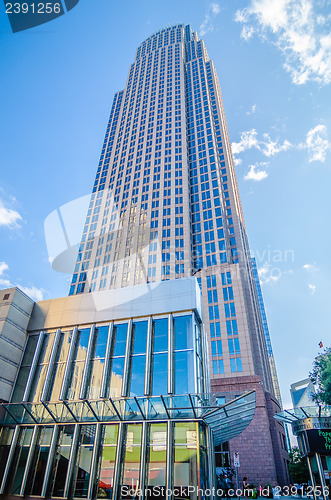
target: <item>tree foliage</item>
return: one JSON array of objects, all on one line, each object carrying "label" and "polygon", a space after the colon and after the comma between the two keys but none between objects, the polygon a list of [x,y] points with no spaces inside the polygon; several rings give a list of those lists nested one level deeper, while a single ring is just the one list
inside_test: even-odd
[{"label": "tree foliage", "polygon": [[317,386],[316,394],[312,396],[314,401],[319,404],[326,405],[331,405],[331,348],[326,348],[323,354],[316,357],[313,364],[313,369],[309,376],[313,384]]},{"label": "tree foliage", "polygon": [[310,478],[307,463],[306,457],[301,457],[300,452],[298,447],[293,447],[289,453],[290,462],[288,467],[291,480],[293,483],[297,483],[299,484],[308,482]]}]

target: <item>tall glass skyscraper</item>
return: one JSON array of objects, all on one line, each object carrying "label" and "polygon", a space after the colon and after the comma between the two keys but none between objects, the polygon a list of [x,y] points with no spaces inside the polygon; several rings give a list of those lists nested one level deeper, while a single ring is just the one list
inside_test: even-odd
[{"label": "tall glass skyscraper", "polygon": [[[215,391],[226,389],[237,391],[252,389],[261,391],[263,412],[234,443],[230,451],[241,451],[245,473],[262,482],[276,471],[279,482],[285,482],[286,452],[282,450],[283,428],[274,422],[273,415],[278,410],[272,380],[265,337],[226,122],[220,87],[215,69],[202,40],[187,26],[181,24],[160,30],[142,43],[130,68],[125,89],[115,94],[69,294],[74,295],[192,276],[197,277],[202,293],[204,318],[209,344],[212,385]],[[258,460],[260,443],[269,460]],[[245,432],[252,444],[250,451],[245,450]],[[257,455],[253,466],[252,453]]]}]

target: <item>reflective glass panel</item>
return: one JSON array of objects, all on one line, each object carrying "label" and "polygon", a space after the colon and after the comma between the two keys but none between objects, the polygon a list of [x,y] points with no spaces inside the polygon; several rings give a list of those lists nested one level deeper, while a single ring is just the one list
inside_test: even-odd
[{"label": "reflective glass panel", "polygon": [[136,355],[131,357],[131,384],[130,395],[131,397],[136,396],[143,396],[144,394],[145,371],[146,359],[146,355]]},{"label": "reflective glass panel", "polygon": [[193,339],[192,316],[181,316],[174,318],[174,328],[175,346],[175,350],[184,349],[193,349]]},{"label": "reflective glass panel", "polygon": [[97,328],[96,336],[96,340],[94,352],[94,357],[97,358],[104,358],[106,353],[106,349],[107,343],[108,338],[109,326],[102,326]]},{"label": "reflective glass panel", "polygon": [[153,321],[153,352],[168,351],[168,318],[163,318],[165,319],[160,319]]},{"label": "reflective glass panel", "polygon": [[55,336],[55,333],[44,334],[43,344],[40,353],[38,363],[40,364],[44,363],[48,363],[52,350],[54,340]]},{"label": "reflective glass panel", "polygon": [[193,351],[182,351],[180,352],[175,352],[174,358],[175,392],[177,394],[195,393],[195,379],[194,372]]},{"label": "reflective glass panel", "polygon": [[101,443],[102,447],[100,472],[97,497],[100,498],[112,498],[113,494],[113,485],[115,464],[117,447],[118,431],[119,426],[116,424],[114,425],[107,425],[103,426]]},{"label": "reflective glass panel", "polygon": [[33,429],[34,428],[21,428],[19,432],[19,437],[15,449],[11,467],[7,480],[5,491],[10,494],[19,495],[21,487],[23,477],[29,452]]},{"label": "reflective glass panel", "polygon": [[74,497],[83,498],[87,498],[90,478],[93,450],[93,446],[95,435],[96,425],[83,425],[80,429],[80,437],[76,459],[75,476],[74,474],[73,482],[75,486]]},{"label": "reflective glass panel", "polygon": [[12,428],[4,427],[0,429],[0,483],[1,483],[7,460],[13,435],[14,429]]},{"label": "reflective glass panel", "polygon": [[90,328],[86,328],[88,329],[83,329],[79,331],[77,341],[77,349],[75,355],[75,359],[79,361],[85,361],[86,357],[89,340],[90,332]]},{"label": "reflective glass panel", "polygon": [[141,444],[142,424],[128,424],[126,427],[126,437],[124,441],[124,457],[121,474],[122,479],[120,485],[126,486],[128,489],[135,488],[139,488],[140,457],[141,455]]},{"label": "reflective glass panel", "polygon": [[74,425],[68,425],[66,426],[61,426],[58,439],[57,448],[55,454],[53,468],[53,475],[51,483],[51,488],[50,495],[57,497],[64,497],[64,490],[68,468],[69,459],[74,429]]},{"label": "reflective glass panel", "polygon": [[37,365],[34,375],[33,379],[29,396],[29,401],[31,401],[35,402],[40,401],[42,393],[44,386],[48,365]]},{"label": "reflective glass panel", "polygon": [[58,361],[61,362],[67,361],[70,348],[72,339],[72,334],[73,334],[72,330],[64,333],[61,337],[60,344],[58,350]]},{"label": "reflective glass panel", "polygon": [[87,399],[95,399],[99,398],[103,375],[104,367],[104,359],[100,358],[97,358],[92,361],[91,365],[91,369],[90,376],[87,389],[87,396],[86,394]]},{"label": "reflective glass panel", "polygon": [[110,397],[120,397],[121,395],[123,377],[124,367],[124,357],[119,357],[121,358],[114,358],[112,363],[112,367],[110,383]]},{"label": "reflective glass panel", "polygon": [[58,401],[60,397],[61,389],[64,375],[66,366],[66,363],[56,363],[53,367],[52,376],[49,389],[49,395],[47,399],[50,401]]},{"label": "reflective glass panel", "polygon": [[[190,485],[195,485],[199,486],[197,463],[197,453],[198,445],[197,438],[198,424],[193,422],[185,422],[180,423],[175,423],[174,438],[175,453],[174,462],[174,488],[186,487]],[[192,499],[198,498],[197,497],[197,491],[191,492],[189,498]]]},{"label": "reflective glass panel", "polygon": [[27,495],[41,495],[49,453],[50,444],[53,431],[53,427],[40,427],[38,430],[38,435],[31,465],[30,469],[24,494]]},{"label": "reflective glass panel", "polygon": [[125,354],[126,346],[127,334],[128,324],[126,323],[124,324],[116,325],[114,329],[115,337],[115,342],[113,356],[124,356]]},{"label": "reflective glass panel", "polygon": [[146,352],[147,333],[148,323],[147,321],[143,321],[139,322],[133,323],[133,354],[145,354]]},{"label": "reflective glass panel", "polygon": [[84,369],[85,365],[85,361],[78,361],[72,364],[71,373],[71,379],[68,388],[67,395],[67,399],[78,400],[80,396],[81,385],[83,377]]},{"label": "reflective glass panel", "polygon": [[150,427],[149,437],[147,449],[147,473],[146,482],[148,487],[153,486],[166,486],[166,467],[167,445],[167,424],[163,423],[161,424],[151,424]]},{"label": "reflective glass panel", "polygon": [[168,371],[168,353],[159,353],[157,354],[153,354],[152,363],[152,395],[163,395],[168,393],[167,383]]}]

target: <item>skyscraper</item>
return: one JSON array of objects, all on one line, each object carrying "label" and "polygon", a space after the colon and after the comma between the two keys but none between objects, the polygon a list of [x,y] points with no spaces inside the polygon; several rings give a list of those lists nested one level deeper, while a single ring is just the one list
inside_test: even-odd
[{"label": "skyscraper", "polygon": [[[125,89],[115,94],[69,294],[74,295],[196,275],[201,289],[205,322],[209,343],[212,385],[215,391],[226,389],[237,391],[252,389],[260,391],[260,406],[255,418],[248,428],[229,450],[241,452],[244,473],[260,482],[278,478],[279,483],[286,481],[286,452],[282,449],[283,429],[272,419],[278,405],[274,392],[265,337],[224,111],[220,87],[214,66],[207,53],[204,43],[189,26],[177,25],[158,31],[140,45],[130,69]],[[245,432],[252,446],[245,448]]]}]

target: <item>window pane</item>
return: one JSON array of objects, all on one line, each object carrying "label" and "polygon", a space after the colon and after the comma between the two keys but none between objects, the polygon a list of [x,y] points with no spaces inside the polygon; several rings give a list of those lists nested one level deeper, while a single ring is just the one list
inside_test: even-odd
[{"label": "window pane", "polygon": [[112,370],[110,384],[110,397],[119,397],[121,396],[122,388],[122,384],[124,368],[124,357],[120,357],[122,358],[114,358],[113,361],[112,366]]},{"label": "window pane", "polygon": [[73,364],[71,370],[71,379],[68,387],[67,394],[67,399],[78,400],[80,396],[81,385],[83,377],[84,369],[85,365],[85,361],[78,361],[74,363]]},{"label": "window pane", "polygon": [[193,347],[192,319],[192,316],[182,316],[174,318],[174,324],[175,346],[175,350],[184,349],[189,349]]},{"label": "window pane", "polygon": [[13,459],[6,485],[6,493],[17,495],[19,495],[26,464],[28,455],[30,449],[30,445],[33,431],[33,428],[21,428],[20,430],[17,444],[15,448]]},{"label": "window pane", "polygon": [[147,454],[147,487],[156,486],[166,486],[166,466],[167,432],[167,424],[150,424],[150,430]]},{"label": "window pane", "polygon": [[169,319],[165,318],[163,319],[155,320],[153,323],[154,337],[154,349],[153,347],[154,352],[167,351],[168,349],[168,320]]},{"label": "window pane", "polygon": [[126,347],[127,333],[128,326],[125,322],[125,324],[116,325],[114,329],[115,337],[115,344],[113,356],[124,356],[125,354]]},{"label": "window pane", "polygon": [[55,455],[53,468],[54,472],[53,480],[51,486],[51,496],[60,497],[64,497],[64,489],[68,467],[70,453],[74,429],[74,425],[70,425],[61,427],[59,434],[56,452]]},{"label": "window pane", "polygon": [[41,495],[42,488],[45,476],[46,467],[48,459],[51,439],[53,431],[53,427],[41,427],[39,430],[33,457],[32,463],[29,474],[24,494],[27,495]]},{"label": "window pane", "polygon": [[[176,423],[175,426],[174,446],[175,444],[174,477],[174,488],[187,487],[190,485],[199,485],[199,481],[197,471],[197,423]],[[189,499],[197,499],[196,489],[194,493],[190,493]]]},{"label": "window pane", "polygon": [[75,489],[74,493],[74,497],[83,498],[87,498],[89,483],[90,479],[91,467],[93,451],[93,446],[95,435],[96,425],[81,425],[80,439],[76,461],[76,469],[75,467],[76,474],[74,478]]},{"label": "window pane", "polygon": [[74,359],[81,361],[84,361],[86,358],[87,351],[90,333],[90,328],[86,328],[88,329],[83,329],[79,331],[77,341],[77,351],[76,351]]},{"label": "window pane", "polygon": [[29,401],[33,401],[35,402],[40,401],[40,400],[44,386],[48,365],[38,365],[36,368],[29,396]]},{"label": "window pane", "polygon": [[148,322],[146,321],[142,321],[133,324],[133,354],[142,354],[146,353],[147,333]]},{"label": "window pane", "polygon": [[65,363],[56,363],[53,368],[51,383],[50,384],[49,395],[48,399],[51,401],[58,401],[60,396],[61,389],[66,365]]},{"label": "window pane", "polygon": [[124,443],[124,447],[125,453],[124,460],[122,466],[122,480],[120,486],[124,485],[131,489],[133,483],[134,487],[139,488],[139,476],[140,466],[141,446],[141,442],[142,424],[127,424],[126,438]]},{"label": "window pane", "polygon": [[5,468],[9,452],[12,439],[14,430],[13,428],[4,427],[0,429],[0,482],[2,481],[3,475]]},{"label": "window pane", "polygon": [[104,364],[106,360],[98,358],[93,360],[91,364],[91,368],[90,377],[88,382],[87,393],[86,397],[89,399],[96,399],[100,397],[100,391],[102,383],[104,368]]},{"label": "window pane", "polygon": [[168,353],[159,353],[153,355],[152,368],[152,395],[163,395],[168,393],[167,385],[168,367]]},{"label": "window pane", "polygon": [[96,337],[96,342],[95,344],[94,355],[92,355],[96,358],[104,358],[106,353],[106,349],[108,337],[109,327],[107,326],[102,326],[97,328]]},{"label": "window pane", "polygon": [[145,369],[146,363],[146,355],[136,355],[131,358],[132,362],[131,373],[131,385],[130,396],[143,396],[144,394]]},{"label": "window pane", "polygon": [[187,351],[185,352],[176,352],[175,355],[175,393],[178,394],[195,393],[194,375],[193,356],[193,351]]},{"label": "window pane", "polygon": [[113,425],[103,425],[101,445],[102,443],[101,463],[97,498],[112,498],[114,473],[116,456],[118,433],[118,424]]}]

